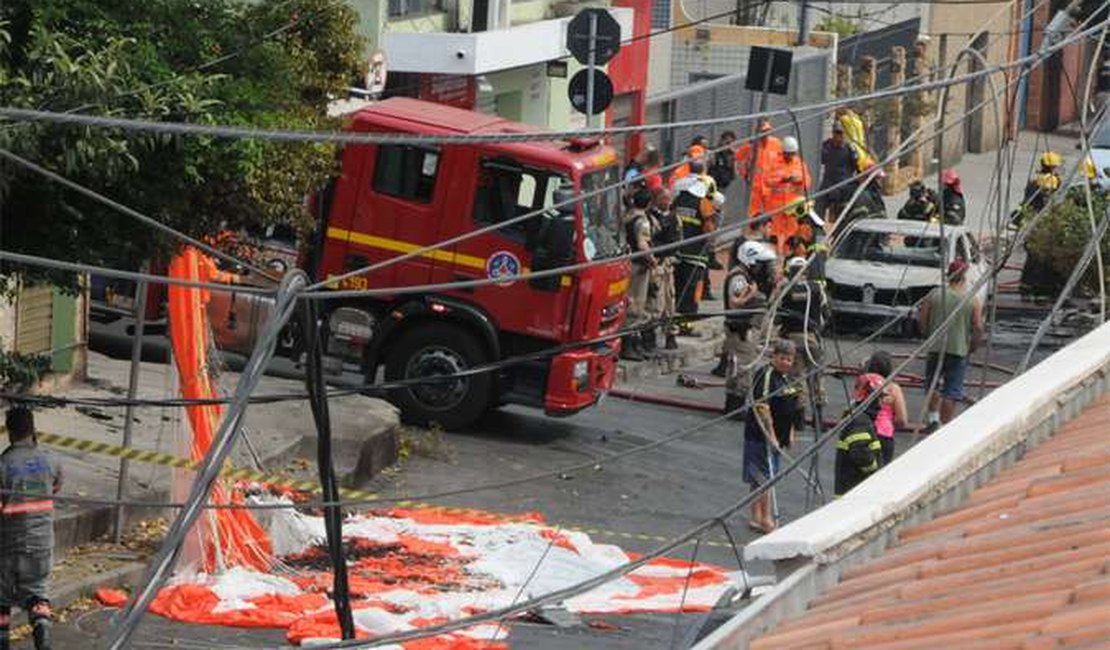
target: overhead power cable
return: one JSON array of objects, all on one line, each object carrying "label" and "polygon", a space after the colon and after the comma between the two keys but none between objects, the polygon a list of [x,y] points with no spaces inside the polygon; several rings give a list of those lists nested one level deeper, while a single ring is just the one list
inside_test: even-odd
[{"label": "overhead power cable", "polygon": [[[666,123],[568,131],[547,131],[520,133],[474,134],[424,136],[409,134],[362,134],[343,132],[268,129],[121,118],[62,113],[6,106],[0,108],[0,115],[13,119],[71,124],[92,127],[174,134],[281,141],[369,144],[450,144],[489,142],[517,142],[533,140],[546,141],[579,137],[635,133],[773,117],[787,114],[785,108],[760,112]],[[909,88],[891,90],[832,100],[803,108],[811,110],[829,110],[851,103],[879,100],[898,95],[964,83],[992,73],[1018,66],[1037,57],[1042,53],[1034,53],[1023,58],[946,80],[924,82]],[[1092,30],[1088,29],[1052,45],[1047,49],[1053,53],[1065,46],[1088,35]]]},{"label": "overhead power cable", "polygon": [[196,239],[148,216],[60,175],[6,149],[0,148],[0,157],[45,177],[51,181],[115,210],[159,231],[191,245],[217,258],[251,270],[272,281],[279,279],[271,273],[249,262],[230,255],[206,243]]},{"label": "overhead power cable", "polygon": [[[535,211],[510,220],[471,232],[448,241],[422,248],[407,254],[395,257],[367,268],[371,270],[409,259],[430,251],[465,240],[483,233],[500,229],[543,213],[545,211]],[[555,208],[564,205],[570,205],[595,194],[600,194],[614,187],[622,187],[632,181],[623,181],[607,188],[602,188],[579,196],[574,199],[552,207]],[[137,280],[141,279],[151,283],[165,282],[164,277],[147,274],[143,275],[132,273],[127,279]],[[85,271],[113,277],[121,277],[112,273],[123,273],[85,267]],[[235,290],[225,286],[209,283],[205,288],[228,291]],[[351,277],[368,271],[364,269],[357,272],[348,273],[340,277]],[[684,158],[681,162],[676,163],[663,169],[678,167],[689,160]],[[339,297],[344,294],[332,293],[327,294],[331,297]],[[920,91],[920,86],[914,86],[910,91]],[[803,119],[813,119],[813,115]],[[794,111],[787,109],[792,116]],[[852,100],[858,100],[863,98],[856,97]],[[27,259],[24,263],[32,263]],[[337,281],[334,277],[331,282]]]},{"label": "overhead power cable", "polygon": [[[442,624],[407,632],[389,634],[366,640],[347,641],[317,646],[329,650],[343,648],[368,648],[445,634],[478,624],[515,616],[541,606],[568,599],[591,590],[634,571],[708,531],[768,491],[795,471],[826,442],[839,435],[853,418],[866,411],[870,404],[880,397],[884,388],[918,356],[947,333],[964,306],[974,299],[979,289],[988,281],[991,275],[999,272],[1016,246],[1023,242],[1037,222],[1046,214],[1047,206],[1036,214],[1014,240],[1001,260],[986,274],[977,279],[933,333],[911,352],[873,392],[848,412],[838,423],[806,449],[787,462],[786,467],[750,493],[689,530],[634,560],[574,585],[539,596],[525,602]],[[1075,175],[1077,168],[1072,169],[1068,181]]]},{"label": "overhead power cable", "polygon": [[[588,197],[609,190],[602,188],[547,208],[526,213],[493,225],[482,228],[397,256],[347,272],[312,285],[309,291],[333,284],[424,255],[433,251],[457,244],[483,234],[508,227],[536,217],[552,209],[572,205]],[[323,295],[330,299],[358,296],[396,294],[400,292],[385,289],[332,291]],[[985,69],[971,74],[994,73],[1015,65],[1024,65],[1039,61],[1049,54],[1049,50],[1043,50],[1015,63]],[[710,233],[683,241],[686,243],[718,237],[725,232],[743,226],[743,222],[722,229],[716,233]],[[816,192],[814,196],[836,190],[864,177],[863,172],[830,188]],[[682,242],[677,244],[658,247],[651,251],[634,254],[627,259],[634,259],[651,254],[656,250],[662,251],[682,247]],[[559,275],[559,269],[552,269],[539,272],[533,272],[517,277],[526,278]],[[436,290],[442,287],[435,285],[425,285],[420,287],[406,287],[403,291],[413,293]],[[939,88],[947,88],[956,77],[950,76],[945,79],[929,82]],[[923,88],[922,84],[894,91],[900,94],[904,92],[920,92]],[[465,286],[472,287],[490,283],[488,278],[484,280],[468,281]],[[589,266],[580,264],[564,268],[565,271],[580,270]],[[1064,39],[1057,47],[1067,44],[1072,39]],[[794,115],[794,109],[786,108],[787,115]],[[634,181],[623,181],[617,185],[623,186]],[[863,101],[867,96],[851,99]],[[684,163],[674,163],[675,167]],[[755,135],[745,141],[759,136]]]},{"label": "overhead power cable", "polygon": [[[602,463],[609,463],[628,456],[661,446],[678,439],[691,435],[695,432],[744,412],[749,407],[746,405],[732,411],[684,430],[679,431],[660,440],[601,459],[596,459],[578,465],[562,468],[554,471],[510,481],[471,487],[439,493],[422,495],[409,495],[394,498],[359,501],[344,501],[343,505],[370,505],[402,501],[427,500],[460,495],[466,493],[495,489],[503,489],[598,465]],[[900,319],[893,317],[886,324],[858,343],[849,353],[853,352],[879,336]],[[796,381],[803,382],[827,369],[831,362],[817,366]],[[957,128],[960,121],[946,126],[946,128]],[[311,504],[298,504],[302,507],[322,504],[315,502]],[[903,152],[897,151],[890,156],[899,156]],[[838,241],[834,246],[833,251],[840,245]]]},{"label": "overhead power cable", "polygon": [[149,566],[140,587],[131,597],[119,617],[119,624],[113,626],[108,647],[112,650],[123,650],[157,592],[162,586],[176,563],[185,538],[201,513],[231,449],[239,434],[249,395],[253,391],[276,347],[278,338],[283,326],[293,314],[296,306],[295,296],[297,289],[305,284],[306,276],[300,270],[286,274],[281,283],[273,318],[268,322],[235,389],[235,399],[229,406],[196,475],[186,503],[171,526],[161,547]]}]

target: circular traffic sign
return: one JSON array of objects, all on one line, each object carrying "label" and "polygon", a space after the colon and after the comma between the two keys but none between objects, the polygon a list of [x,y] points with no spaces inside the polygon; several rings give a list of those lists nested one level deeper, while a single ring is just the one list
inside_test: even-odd
[{"label": "circular traffic sign", "polygon": [[576,73],[570,81],[568,89],[568,96],[571,104],[578,112],[590,115],[595,115],[604,111],[610,104],[613,98],[614,92],[613,84],[607,74],[601,70],[595,70],[593,76],[593,103],[592,107],[587,106],[587,91],[589,83],[589,69],[583,69]]}]

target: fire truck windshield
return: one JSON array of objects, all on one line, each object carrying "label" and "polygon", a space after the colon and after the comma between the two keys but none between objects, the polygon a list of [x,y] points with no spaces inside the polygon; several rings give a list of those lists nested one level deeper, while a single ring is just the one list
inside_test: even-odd
[{"label": "fire truck windshield", "polygon": [[585,252],[588,259],[603,259],[613,257],[619,254],[622,246],[622,231],[620,227],[621,197],[619,188],[614,186],[619,180],[618,167],[614,165],[585,174],[581,178],[581,192],[590,193],[605,187],[609,189],[589,197],[582,201],[583,230],[585,234]]}]

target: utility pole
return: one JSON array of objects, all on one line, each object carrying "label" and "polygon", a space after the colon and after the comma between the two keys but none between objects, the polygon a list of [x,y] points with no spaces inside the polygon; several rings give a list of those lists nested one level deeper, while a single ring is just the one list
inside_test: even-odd
[{"label": "utility pole", "polygon": [[809,14],[809,4],[808,0],[800,0],[799,5],[799,28],[797,45],[802,46],[807,45],[810,33]]},{"label": "utility pole", "polygon": [[[129,401],[125,408],[125,420],[123,432],[122,447],[127,448],[131,447],[134,417],[134,401],[137,396],[140,374],[143,339],[145,327],[146,305],[148,286],[143,279],[136,283],[133,301],[133,311],[135,322],[132,343],[130,368],[127,397]],[[117,487],[117,501],[123,501],[127,495],[127,483],[129,479],[129,460],[121,457],[119,468]],[[124,530],[124,506],[117,503],[113,533],[115,543],[120,543]],[[144,262],[139,270],[145,273],[150,269]]]},{"label": "utility pole", "polygon": [[591,12],[589,16],[589,46],[587,66],[587,75],[586,105],[588,109],[586,113],[586,127],[589,129],[595,127],[594,105],[596,65],[596,51],[598,20],[596,13]]}]

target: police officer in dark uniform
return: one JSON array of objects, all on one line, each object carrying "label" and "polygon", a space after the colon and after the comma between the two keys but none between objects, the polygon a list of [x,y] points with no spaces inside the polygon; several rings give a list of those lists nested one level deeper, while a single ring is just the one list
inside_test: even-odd
[{"label": "police officer in dark uniform", "polygon": [[[706,277],[708,262],[708,243],[706,239],[699,239],[678,248],[674,273],[676,297],[676,311],[680,319],[685,316],[692,316],[698,313],[699,292]],[[707,197],[709,187],[694,173],[677,180],[674,188],[675,194],[673,205],[674,211],[680,225],[683,240],[699,238],[705,233],[705,223],[702,210],[702,201]],[[693,331],[690,322],[684,321],[679,323],[679,335],[692,335]]]}]

